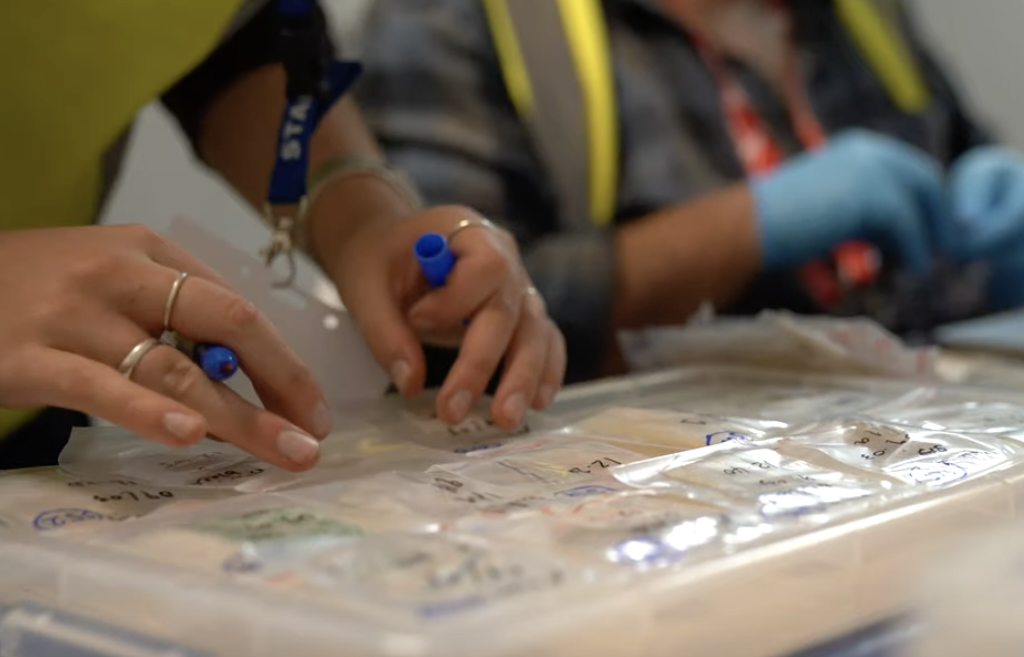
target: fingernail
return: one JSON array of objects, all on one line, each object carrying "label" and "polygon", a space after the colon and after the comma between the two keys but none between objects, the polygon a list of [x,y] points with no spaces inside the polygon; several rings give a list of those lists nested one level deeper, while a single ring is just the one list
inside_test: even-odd
[{"label": "fingernail", "polygon": [[461,390],[453,395],[448,404],[449,413],[454,422],[461,422],[469,413],[472,402],[472,396],[470,392],[465,390]]},{"label": "fingernail", "polygon": [[541,405],[541,409],[545,409],[551,406],[554,400],[556,393],[555,387],[549,384],[543,384],[539,390],[539,396]]},{"label": "fingernail", "polygon": [[179,439],[184,441],[198,439],[204,428],[204,422],[195,416],[181,413],[172,412],[165,414],[163,420],[164,428],[170,434]]},{"label": "fingernail", "polygon": [[294,430],[286,429],[280,433],[277,440],[279,450],[290,460],[299,465],[308,466],[316,462],[320,452],[320,445],[314,438]]},{"label": "fingernail", "polygon": [[398,360],[392,366],[390,372],[392,381],[396,385],[400,392],[404,392],[407,388],[409,383],[409,379],[411,375],[411,368],[407,362],[403,360]]},{"label": "fingernail", "polygon": [[320,402],[314,410],[311,419],[311,426],[315,435],[319,437],[323,437],[330,433],[332,426],[332,420],[331,415],[325,402]]},{"label": "fingernail", "polygon": [[507,417],[511,418],[517,426],[521,424],[526,410],[526,402],[524,394],[517,392],[510,396],[505,402],[503,406],[503,411]]}]

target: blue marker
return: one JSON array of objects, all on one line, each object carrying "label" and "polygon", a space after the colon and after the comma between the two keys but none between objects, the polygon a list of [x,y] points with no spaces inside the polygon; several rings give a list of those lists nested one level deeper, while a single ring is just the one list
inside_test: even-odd
[{"label": "blue marker", "polygon": [[[455,264],[455,257],[449,246],[446,238],[438,233],[425,233],[418,238],[414,246],[414,255],[423,273],[431,287],[436,288],[443,287],[448,277]],[[469,320],[463,320],[463,326],[469,326]]]},{"label": "blue marker", "polygon": [[445,237],[436,233],[425,233],[418,238],[414,246],[414,255],[422,271],[431,287],[437,288],[443,286],[455,263],[455,258]]},{"label": "blue marker", "polygon": [[207,343],[197,343],[174,334],[175,346],[197,364],[211,380],[219,382],[225,381],[233,376],[239,370],[239,362],[236,354],[229,348],[219,345]]}]

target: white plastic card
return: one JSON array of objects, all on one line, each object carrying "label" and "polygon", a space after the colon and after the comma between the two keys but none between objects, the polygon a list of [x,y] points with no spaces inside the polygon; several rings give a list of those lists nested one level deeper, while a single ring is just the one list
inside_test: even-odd
[{"label": "white plastic card", "polygon": [[[353,319],[345,311],[331,308],[309,294],[294,287],[284,291],[275,289],[272,284],[275,274],[258,259],[239,250],[192,219],[178,217],[172,221],[169,236],[221,275],[236,289],[256,305],[279,330],[287,343],[309,369],[320,384],[329,404],[336,408],[383,396],[389,382],[387,375],[374,359]],[[186,284],[182,294],[188,294]]]}]

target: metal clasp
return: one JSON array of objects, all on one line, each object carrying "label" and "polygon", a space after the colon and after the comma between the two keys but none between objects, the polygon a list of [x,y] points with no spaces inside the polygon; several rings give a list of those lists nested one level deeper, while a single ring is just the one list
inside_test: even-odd
[{"label": "metal clasp", "polygon": [[306,211],[306,199],[304,196],[297,205],[281,206],[268,204],[264,206],[264,215],[271,227],[273,232],[269,243],[260,253],[264,260],[265,266],[272,269],[275,262],[281,255],[286,258],[287,270],[283,277],[273,281],[272,285],[276,288],[287,288],[292,286],[296,277],[297,267],[294,251],[297,245],[296,232],[300,227]]}]

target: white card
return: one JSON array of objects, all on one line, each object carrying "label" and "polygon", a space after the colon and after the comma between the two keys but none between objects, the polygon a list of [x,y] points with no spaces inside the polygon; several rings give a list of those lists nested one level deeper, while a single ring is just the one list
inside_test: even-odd
[{"label": "white card", "polygon": [[[195,220],[179,217],[171,222],[169,237],[213,269],[258,307],[278,329],[289,346],[312,372],[322,388],[329,405],[339,407],[382,396],[389,383],[388,375],[375,361],[354,321],[346,311],[331,308],[304,291],[293,287],[285,291],[273,288],[274,273],[265,267],[261,260],[236,248],[229,242],[208,230]],[[247,381],[234,382],[241,377],[232,377],[233,386],[248,397],[252,394]]]}]

